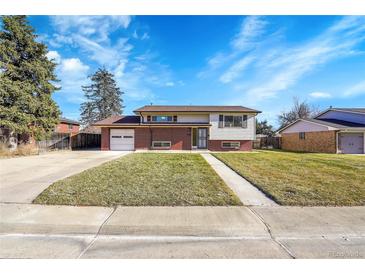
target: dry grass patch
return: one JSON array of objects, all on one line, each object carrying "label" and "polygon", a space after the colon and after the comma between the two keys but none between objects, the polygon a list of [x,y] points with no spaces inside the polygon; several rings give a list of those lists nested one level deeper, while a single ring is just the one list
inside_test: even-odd
[{"label": "dry grass patch", "polygon": [[197,154],[134,153],[85,171],[55,183],[48,188],[35,199],[34,203],[47,204],[80,205],[111,206],[115,205],[134,206],[214,206],[241,205],[240,201],[203,158]]},{"label": "dry grass patch", "polygon": [[11,150],[9,149],[7,144],[5,143],[0,143],[0,157],[7,157],[24,156],[35,155],[39,153],[38,148],[33,144],[19,144],[15,150]]},{"label": "dry grass patch", "polygon": [[352,155],[321,154],[307,153],[297,153],[274,151],[259,151],[259,153],[254,153],[250,154],[244,153],[216,153],[215,156],[251,182],[281,205],[315,206],[365,206],[365,157]]}]

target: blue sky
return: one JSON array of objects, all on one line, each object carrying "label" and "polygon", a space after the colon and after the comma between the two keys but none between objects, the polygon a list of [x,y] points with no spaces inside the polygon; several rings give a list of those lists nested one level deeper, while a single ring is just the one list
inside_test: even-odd
[{"label": "blue sky", "polygon": [[335,107],[365,107],[365,17],[315,16],[114,16],[29,16],[30,22],[40,37],[49,47],[49,58],[54,58],[58,64],[57,72],[62,88],[54,96],[65,117],[79,119],[79,104],[84,100],[81,86],[89,83],[87,76],[104,66],[115,74],[116,80],[124,92],[125,114],[131,114],[134,109],[146,104],[241,105],[262,110],[259,119],[265,119],[277,126],[277,115],[290,107],[294,95],[320,108]]}]

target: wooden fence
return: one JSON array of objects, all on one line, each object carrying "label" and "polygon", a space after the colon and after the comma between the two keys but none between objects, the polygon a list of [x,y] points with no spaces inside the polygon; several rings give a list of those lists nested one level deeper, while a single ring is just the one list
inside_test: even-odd
[{"label": "wooden fence", "polygon": [[71,145],[72,149],[85,149],[100,148],[101,144],[101,134],[81,133],[78,134],[71,137]]},{"label": "wooden fence", "polygon": [[70,136],[69,134],[57,133],[53,133],[50,138],[45,139],[47,140],[38,141],[36,142],[39,150],[41,152],[52,150],[61,150],[70,149]]},{"label": "wooden fence", "polygon": [[266,136],[268,137],[262,137],[258,139],[253,142],[253,148],[258,149],[264,148],[269,149],[281,149],[281,137],[272,137]]}]

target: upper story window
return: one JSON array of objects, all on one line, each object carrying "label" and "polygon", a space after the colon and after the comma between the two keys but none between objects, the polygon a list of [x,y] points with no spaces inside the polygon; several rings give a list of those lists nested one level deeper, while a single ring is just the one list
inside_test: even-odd
[{"label": "upper story window", "polygon": [[71,130],[73,129],[73,125],[72,124],[68,124],[68,129]]},{"label": "upper story window", "polygon": [[220,128],[227,127],[231,127],[229,128],[236,127],[247,128],[247,115],[219,115],[219,126]]},{"label": "upper story window", "polygon": [[147,116],[147,122],[162,122],[160,123],[167,122],[177,122],[177,116],[167,115],[154,115],[152,116]]}]

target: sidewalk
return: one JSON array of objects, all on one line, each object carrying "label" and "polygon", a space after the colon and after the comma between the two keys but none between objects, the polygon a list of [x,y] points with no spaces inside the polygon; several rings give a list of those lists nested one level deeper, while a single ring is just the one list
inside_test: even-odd
[{"label": "sidewalk", "polygon": [[119,207],[115,208],[25,205],[21,204],[0,204],[0,258],[7,258],[365,258],[365,207],[344,207],[340,208],[310,207],[266,207],[260,206],[244,207]]},{"label": "sidewalk", "polygon": [[210,154],[202,153],[202,156],[211,166],[223,180],[234,192],[239,198],[244,205],[249,206],[278,206],[274,201],[269,198],[262,192],[242,177],[227,166],[222,162]]}]

